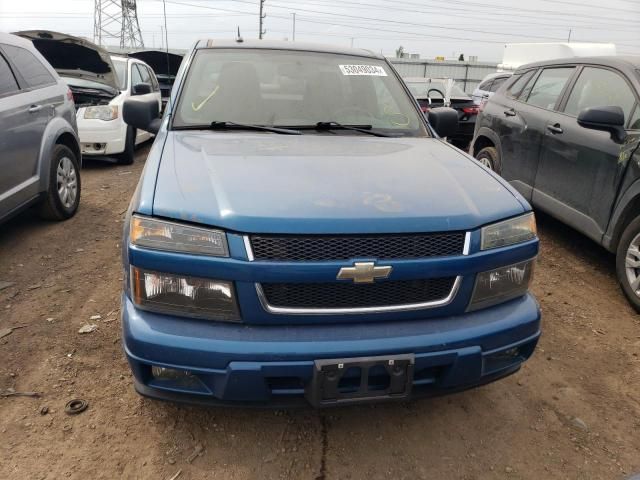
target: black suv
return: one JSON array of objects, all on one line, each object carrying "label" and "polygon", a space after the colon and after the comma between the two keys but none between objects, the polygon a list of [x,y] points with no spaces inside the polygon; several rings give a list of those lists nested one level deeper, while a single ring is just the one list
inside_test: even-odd
[{"label": "black suv", "polygon": [[508,180],[537,208],[548,213],[583,233],[616,254],[617,275],[624,292],[636,310],[640,309],[640,57],[610,57],[576,58],[535,63],[521,67],[485,105],[477,120],[471,151],[475,158]]}]

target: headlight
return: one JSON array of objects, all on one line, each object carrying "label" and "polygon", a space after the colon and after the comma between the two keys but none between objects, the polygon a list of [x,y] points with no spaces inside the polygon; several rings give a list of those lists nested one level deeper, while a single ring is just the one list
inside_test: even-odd
[{"label": "headlight", "polygon": [[506,246],[530,240],[536,237],[537,233],[535,218],[534,213],[529,213],[524,215],[484,227],[481,232],[481,250],[484,250]]},{"label": "headlight", "polygon": [[130,230],[130,240],[131,244],[145,248],[193,254],[228,257],[228,248],[225,233],[221,231],[174,223],[147,217],[135,216],[131,217]]},{"label": "headlight", "polygon": [[240,321],[240,317],[233,286],[231,282],[144,270],[131,266],[131,285],[132,299],[137,306],[143,309],[161,313],[224,321]]},{"label": "headlight", "polygon": [[97,119],[105,121],[109,121],[118,118],[118,106],[102,105],[104,106],[94,106],[86,107],[84,114],[84,119]]},{"label": "headlight", "polygon": [[493,270],[480,273],[477,276],[471,302],[469,306],[468,310],[475,310],[504,302],[525,294],[533,277],[534,264],[535,260],[530,260],[513,265],[504,267]]}]

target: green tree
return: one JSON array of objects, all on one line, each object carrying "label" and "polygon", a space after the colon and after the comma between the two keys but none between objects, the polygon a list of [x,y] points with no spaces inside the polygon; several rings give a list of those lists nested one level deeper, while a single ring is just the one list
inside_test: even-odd
[{"label": "green tree", "polygon": [[396,58],[402,58],[402,57],[404,53],[404,48],[403,46],[399,46],[396,50],[395,52],[396,54]]}]

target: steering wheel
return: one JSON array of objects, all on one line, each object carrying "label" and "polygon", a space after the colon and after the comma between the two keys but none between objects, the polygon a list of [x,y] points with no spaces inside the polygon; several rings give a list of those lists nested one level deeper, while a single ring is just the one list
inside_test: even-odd
[{"label": "steering wheel", "polygon": [[427,93],[427,95],[429,98],[430,100],[431,96],[431,92],[433,91],[437,92],[441,96],[444,101],[445,97],[445,96],[443,92],[436,88],[430,88]]},{"label": "steering wheel", "polygon": [[363,114],[369,118],[375,119],[375,117],[368,111],[363,108],[353,105],[349,106],[348,106],[337,109],[334,113],[335,117],[340,117],[340,113],[341,114],[345,112],[351,112],[356,113]]}]

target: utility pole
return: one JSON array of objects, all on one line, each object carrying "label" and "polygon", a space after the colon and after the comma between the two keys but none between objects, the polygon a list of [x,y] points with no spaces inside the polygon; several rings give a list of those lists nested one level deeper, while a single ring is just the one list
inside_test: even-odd
[{"label": "utility pole", "polygon": [[263,13],[265,0],[259,0],[260,4],[259,13],[259,39],[262,39],[264,34],[266,34],[266,30],[263,30],[263,21],[266,17],[266,13]]},{"label": "utility pole", "polygon": [[166,14],[166,4],[165,0],[163,0],[163,7],[164,21],[165,45],[166,51],[167,73],[167,78],[170,78],[170,61],[168,41],[167,17]]},{"label": "utility pole", "polygon": [[292,36],[292,40],[295,41],[296,27],[296,12],[292,13],[293,21],[293,27]]}]

